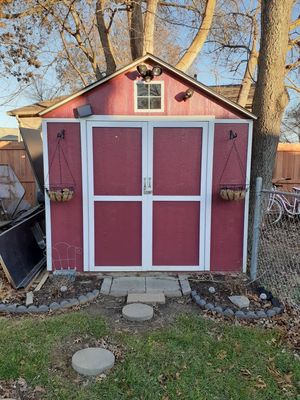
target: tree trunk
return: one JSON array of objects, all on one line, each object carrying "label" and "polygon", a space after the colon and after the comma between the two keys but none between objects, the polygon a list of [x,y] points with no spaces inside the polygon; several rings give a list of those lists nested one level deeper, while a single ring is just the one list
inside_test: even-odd
[{"label": "tree trunk", "polygon": [[294,0],[262,0],[262,7],[261,24],[262,34],[260,50],[258,61],[258,77],[253,104],[253,112],[259,117],[254,123],[253,150],[252,165],[252,177],[262,176],[266,185],[270,185],[271,183],[276,151],[280,133],[281,122],[284,110],[288,103],[288,96],[285,87],[285,69],[289,35],[289,24],[291,16],[291,12]]},{"label": "tree trunk", "polygon": [[153,42],[154,38],[155,16],[157,8],[158,0],[150,0],[146,3],[148,4],[147,8],[147,12],[145,17],[144,30],[144,53],[149,53],[153,54],[154,45]]},{"label": "tree trunk", "polygon": [[130,26],[129,30],[130,38],[130,47],[132,59],[133,60],[142,56],[143,54],[144,41],[143,22],[142,10],[141,8],[142,0],[136,0],[131,2],[131,9]]},{"label": "tree trunk", "polygon": [[252,189],[250,197],[249,232],[249,249],[251,246],[251,242],[253,221],[255,180],[257,176],[262,176],[265,188],[271,185],[276,152],[279,139],[281,122],[284,110],[288,103],[288,96],[284,85],[286,57],[288,48],[289,28],[289,24],[291,16],[291,12],[294,0],[262,0],[261,27],[261,42],[258,63],[258,77],[253,104],[253,112],[258,118],[254,123],[252,155],[251,185]]},{"label": "tree trunk", "polygon": [[201,25],[196,35],[191,44],[184,54],[183,56],[177,64],[176,68],[185,72],[186,72],[191,65],[195,60],[202,48],[208,35],[212,23],[216,2],[216,0],[207,0],[203,18]]},{"label": "tree trunk", "polygon": [[[105,23],[103,14],[104,4],[104,0],[97,0],[96,5],[96,16],[97,28],[99,33],[100,39],[106,62],[106,74],[108,75],[116,71],[116,63],[114,58],[112,49],[111,44],[109,38],[109,33],[107,30]],[[103,76],[97,76],[97,79],[101,79]]]}]

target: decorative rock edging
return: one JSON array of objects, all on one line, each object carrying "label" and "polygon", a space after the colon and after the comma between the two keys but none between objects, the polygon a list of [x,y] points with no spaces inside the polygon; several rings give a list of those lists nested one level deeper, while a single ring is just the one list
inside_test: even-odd
[{"label": "decorative rock edging", "polygon": [[203,298],[194,290],[190,293],[192,298],[203,310],[213,311],[221,315],[228,317],[234,317],[238,319],[253,319],[270,318],[283,312],[284,308],[282,307],[274,307],[266,311],[262,309],[254,311],[246,311],[238,310],[236,311],[228,307],[224,307],[210,303]]},{"label": "decorative rock edging", "polygon": [[26,314],[35,313],[35,314],[40,313],[47,313],[50,311],[64,310],[75,306],[82,305],[86,304],[95,300],[98,296],[100,292],[97,288],[91,292],[89,292],[85,295],[79,295],[78,298],[66,299],[59,302],[53,302],[49,305],[44,304],[37,306],[33,305],[27,306],[23,305],[9,304],[0,303],[0,313]]}]

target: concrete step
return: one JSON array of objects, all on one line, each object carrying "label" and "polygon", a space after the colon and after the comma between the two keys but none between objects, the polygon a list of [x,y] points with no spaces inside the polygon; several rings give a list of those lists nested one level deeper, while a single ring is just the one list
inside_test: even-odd
[{"label": "concrete step", "polygon": [[129,293],[127,299],[127,304],[135,303],[154,304],[165,304],[165,297],[164,293]]}]

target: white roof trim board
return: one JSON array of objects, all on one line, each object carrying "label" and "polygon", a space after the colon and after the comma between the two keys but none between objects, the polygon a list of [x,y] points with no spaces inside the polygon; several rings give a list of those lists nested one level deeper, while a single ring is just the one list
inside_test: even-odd
[{"label": "white roof trim board", "polygon": [[184,79],[184,80],[188,81],[206,93],[217,99],[218,99],[252,119],[257,119],[257,117],[249,111],[244,108],[236,103],[215,92],[215,91],[205,85],[194,79],[189,76],[183,72],[173,67],[169,64],[150,54],[147,54],[112,74],[100,80],[95,82],[88,86],[82,89],[50,107],[38,113],[39,116],[42,116],[47,113],[59,107],[73,99],[108,81],[134,67],[140,63],[147,60],[151,60]]}]

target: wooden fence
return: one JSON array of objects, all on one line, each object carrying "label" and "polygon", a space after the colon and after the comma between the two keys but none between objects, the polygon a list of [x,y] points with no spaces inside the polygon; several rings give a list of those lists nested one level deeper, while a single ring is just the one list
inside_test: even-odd
[{"label": "wooden fence", "polygon": [[[289,191],[292,190],[292,186],[300,187],[300,143],[292,143],[294,144],[286,143],[279,143],[276,158],[273,176],[273,182],[280,180],[282,180],[283,188]],[[284,178],[291,178],[287,181],[283,181]]]},{"label": "wooden fence", "polygon": [[[36,182],[23,142],[5,141],[0,141],[0,164],[9,164],[13,169],[25,189],[25,199],[32,205],[36,205]],[[277,153],[274,170],[273,179],[274,182],[284,178],[291,178],[291,179],[283,183],[283,188],[289,190],[294,186],[300,187],[300,144],[279,143]]]},{"label": "wooden fence", "polygon": [[32,168],[23,144],[22,142],[8,141],[0,141],[0,164],[9,164],[12,168],[23,186],[25,190],[25,195],[24,199],[27,201],[33,206],[36,204],[36,183]]}]

